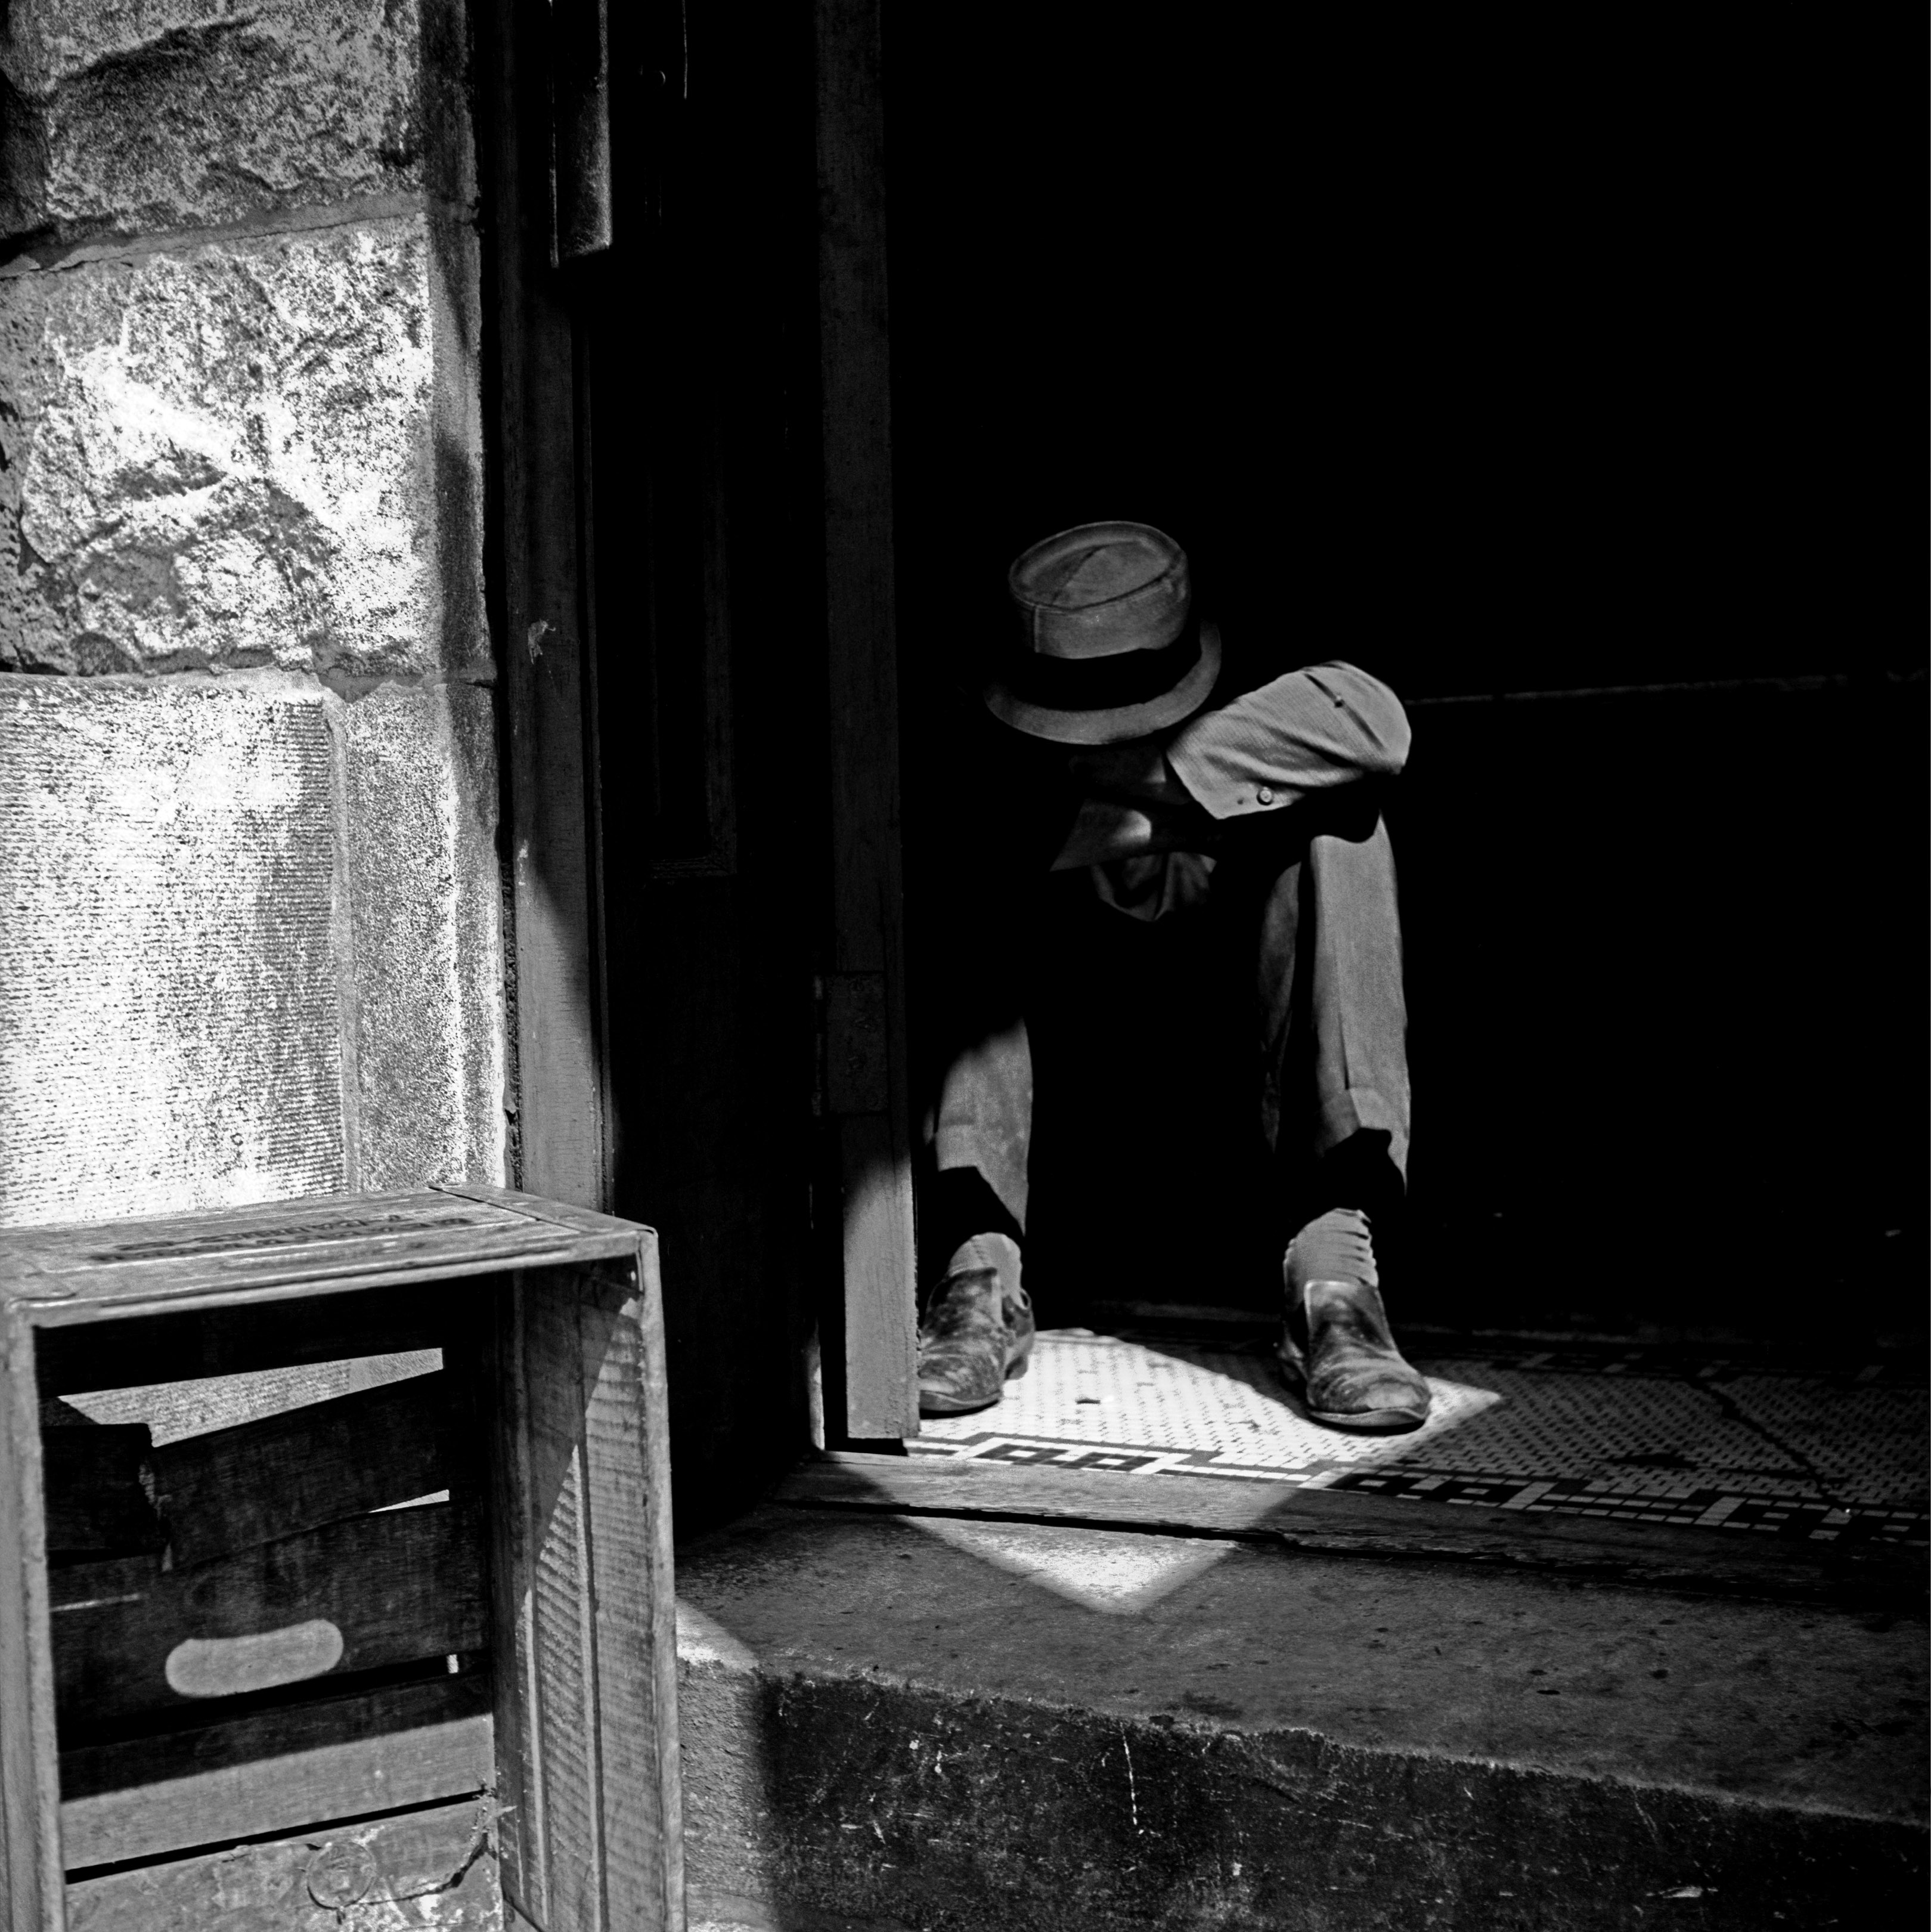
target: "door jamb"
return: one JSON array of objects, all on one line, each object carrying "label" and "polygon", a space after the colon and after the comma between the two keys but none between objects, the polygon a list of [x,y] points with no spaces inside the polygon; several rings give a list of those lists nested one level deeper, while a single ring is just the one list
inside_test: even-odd
[{"label": "door jamb", "polygon": [[493,440],[485,569],[494,628],[502,641],[506,953],[516,1185],[553,1199],[607,1212],[612,1196],[597,800],[595,662],[589,589],[589,452],[580,430],[581,358],[563,275],[556,266],[553,49],[549,10],[526,0],[487,0],[479,26],[478,146],[484,169],[484,340],[487,433]]},{"label": "door jamb", "polygon": [[914,1379],[916,1291],[905,998],[898,688],[895,620],[880,0],[817,0],[820,352],[832,796],[832,970],[825,988],[826,1100],[835,1138],[842,1205],[842,1322],[825,1361],[826,1427],[848,1442],[901,1439],[919,1431]]}]

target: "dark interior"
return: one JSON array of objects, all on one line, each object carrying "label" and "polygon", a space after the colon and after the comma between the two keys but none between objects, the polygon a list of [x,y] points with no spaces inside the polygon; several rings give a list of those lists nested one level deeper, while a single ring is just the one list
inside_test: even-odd
[{"label": "dark interior", "polygon": [[[52,1602],[52,1627],[62,1797],[71,1802],[227,1768],[286,1778],[283,1754],[472,1718],[492,1708],[492,1660],[483,1623],[490,1469],[478,1414],[498,1282],[484,1277],[42,1330],[36,1350]],[[349,1367],[353,1358],[441,1348],[445,1366],[334,1400],[313,1397],[223,1430],[151,1441],[148,1424],[100,1424],[68,1399],[81,1394],[133,1390],[145,1415],[169,1410],[166,1383],[309,1366]],[[346,1625],[344,1666],[219,1696],[178,1696],[161,1662],[181,1637],[239,1638],[313,1614]],[[298,1484],[289,1484],[281,1438],[310,1426],[324,1442],[331,1412],[347,1409],[379,1452],[334,1462],[324,1448]],[[151,1830],[176,1832],[169,1857],[221,1844],[219,1822],[160,1800]],[[268,1475],[259,1490],[233,1480],[234,1462],[250,1456]],[[406,1508],[440,1490],[443,1501]]]},{"label": "dark interior", "polygon": [[[1877,60],[1853,23],[1788,8],[1726,19],[1583,11],[1539,19],[1300,13],[1262,32],[1246,8],[1166,9],[1154,22],[1091,5],[993,5],[970,22],[906,8],[887,14],[892,321],[915,1022],[959,934],[960,905],[921,860],[958,805],[964,686],[1008,630],[1004,566],[1028,542],[1078,520],[1125,516],[1159,524],[1189,550],[1199,598],[1258,677],[1333,656],[1374,670],[1411,703],[1415,750],[1390,812],[1402,874],[1417,1112],[1408,1231],[1389,1286],[1399,1313],[1451,1324],[1721,1329],[1815,1345],[1820,1298],[1861,1334],[1922,1326],[1924,694],[1916,603],[1887,572],[1924,507],[1918,483],[1900,489],[1920,398],[1896,393],[1897,333],[1915,310],[1917,255],[1889,229],[1882,182],[1903,164]],[[1141,1270],[1141,1300],[1237,1301],[1253,1276],[1202,1261],[1198,1229]],[[1085,1162],[1095,1236],[1162,1162],[1146,1106],[1123,1143]],[[1096,1286],[1077,1242],[1035,1285],[1063,1305]],[[1155,1211],[1184,1218],[1192,1197],[1174,1181]]]},{"label": "dark interior", "polygon": [[[884,72],[911,1017],[917,1072],[931,1078],[936,988],[970,920],[946,856],[973,790],[978,671],[1007,632],[1005,566],[1024,544],[1076,520],[1123,515],[1159,524],[1189,550],[1199,598],[1251,678],[1335,656],[1374,670],[1410,703],[1416,748],[1390,812],[1402,877],[1417,1114],[1408,1226],[1384,1258],[1398,1321],[1807,1339],[1861,1340],[1922,1328],[1924,683],[1916,609],[1887,571],[1924,502],[1895,482],[1918,412],[1892,374],[1917,287],[1874,185],[1897,172],[1908,112],[1852,21],[1782,10],[1729,17],[1289,15],[1262,34],[1248,8],[1168,9],[1153,25],[1096,5],[991,3],[970,15],[888,8]],[[613,1204],[662,1228],[682,1517],[748,1494],[802,1434],[800,1353],[836,1277],[836,1214],[817,1121],[813,982],[825,969],[826,808],[809,22],[772,5],[613,14],[617,245],[577,274],[593,476],[607,1028],[617,1148]],[[1169,1239],[1120,1298],[1263,1304],[1266,1271],[1198,1264],[1195,1202],[1182,1175],[1152,1216],[1106,1150],[1086,1150],[1035,1208],[1063,1238],[1030,1276],[1053,1320],[1097,1293],[1081,1231],[1159,1224]]]},{"label": "dark interior", "polygon": [[823,560],[818,532],[810,15],[769,4],[611,10],[615,246],[573,272],[585,381],[578,415],[592,448],[601,859],[614,1210],[661,1230],[679,1523],[686,1528],[748,1502],[806,1439],[802,1363],[823,1231],[836,1242],[836,1195],[825,1196],[814,1106],[814,999],[826,933]]}]

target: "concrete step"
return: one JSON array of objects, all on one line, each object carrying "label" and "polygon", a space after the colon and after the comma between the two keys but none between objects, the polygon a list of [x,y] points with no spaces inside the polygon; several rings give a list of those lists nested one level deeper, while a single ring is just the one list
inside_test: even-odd
[{"label": "concrete step", "polygon": [[693,1924],[808,1932],[835,1927],[927,1932],[1126,1932],[1126,1928],[1514,1928],[1884,1927],[1922,1923],[1925,1892],[1925,1638],[1921,1556],[1581,1523],[1228,1482],[846,1458],[802,1472],[774,1503],[681,1552],[682,1715]]}]

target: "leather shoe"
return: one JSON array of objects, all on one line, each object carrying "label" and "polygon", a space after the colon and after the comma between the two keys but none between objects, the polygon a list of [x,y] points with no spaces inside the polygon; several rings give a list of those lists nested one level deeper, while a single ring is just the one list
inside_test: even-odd
[{"label": "leather shoe", "polygon": [[1393,1340],[1378,1288],[1367,1217],[1357,1210],[1338,1208],[1309,1223],[1289,1246],[1284,1265],[1287,1306],[1279,1359],[1288,1385],[1301,1396],[1311,1418],[1329,1426],[1369,1432],[1402,1432],[1418,1428],[1426,1418],[1432,1399],[1429,1384],[1402,1356]]},{"label": "leather shoe", "polygon": [[1001,1398],[1005,1383],[1025,1373],[1034,1340],[1035,1324],[1029,1297],[1021,1285],[1021,1258],[1018,1244],[1006,1235],[988,1234],[969,1240],[953,1256],[942,1281],[931,1299],[919,1328],[917,1375],[919,1410],[928,1415],[966,1413],[991,1406]]}]

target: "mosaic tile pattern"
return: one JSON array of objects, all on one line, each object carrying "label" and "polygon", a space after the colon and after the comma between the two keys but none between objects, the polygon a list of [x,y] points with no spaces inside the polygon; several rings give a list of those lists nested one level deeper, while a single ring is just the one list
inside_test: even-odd
[{"label": "mosaic tile pattern", "polygon": [[1030,1369],[996,1408],[974,1415],[927,1419],[913,1453],[1153,1474],[1231,1476],[1441,1502],[1846,1540],[1922,1541],[1927,1538],[1926,1391],[1887,1367],[1813,1376],[1660,1352],[1506,1349],[1416,1358],[1435,1391],[1435,1408],[1423,1429],[1402,1437],[1349,1436],[1312,1423],[1280,1383],[1268,1342],[1222,1334],[1190,1339],[1059,1330],[1040,1335]]}]

